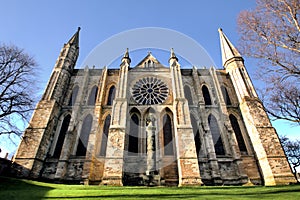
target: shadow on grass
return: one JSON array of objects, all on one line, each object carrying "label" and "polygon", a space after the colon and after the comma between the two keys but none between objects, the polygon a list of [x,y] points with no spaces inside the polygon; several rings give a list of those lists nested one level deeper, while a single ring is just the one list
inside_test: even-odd
[{"label": "shadow on grass", "polygon": [[42,199],[45,197],[46,193],[53,189],[52,187],[36,185],[36,184],[31,183],[31,181],[24,180],[12,178],[2,177],[0,177],[0,199],[5,199],[9,200],[14,199],[20,199],[24,200],[28,199],[33,200],[38,199]]},{"label": "shadow on grass", "polygon": [[28,199],[32,200],[39,199],[223,199],[221,200],[230,199],[236,199],[240,200],[251,199],[285,199],[285,200],[292,199],[300,199],[300,185],[288,186],[264,187],[208,187],[204,186],[200,187],[151,187],[153,188],[145,187],[122,187],[100,186],[69,185],[59,184],[50,184],[46,183],[10,178],[0,177],[0,199]]}]

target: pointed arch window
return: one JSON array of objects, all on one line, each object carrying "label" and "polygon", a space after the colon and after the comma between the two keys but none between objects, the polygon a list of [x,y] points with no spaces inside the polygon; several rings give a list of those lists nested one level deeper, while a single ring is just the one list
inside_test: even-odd
[{"label": "pointed arch window", "polygon": [[189,86],[185,85],[184,88],[184,93],[185,97],[188,101],[189,106],[190,105],[193,105],[193,101],[191,91]]},{"label": "pointed arch window", "polygon": [[232,114],[230,114],[229,118],[233,129],[237,140],[240,152],[244,154],[247,154],[247,150],[244,140],[239,124],[237,118]]},{"label": "pointed arch window", "polygon": [[86,154],[87,147],[88,143],[89,135],[91,131],[93,118],[92,117],[90,114],[86,116],[83,122],[81,130],[79,140],[78,138],[78,143],[76,152],[76,156],[85,156]]},{"label": "pointed arch window", "polygon": [[166,113],[163,117],[163,135],[164,151],[164,155],[174,155],[173,140],[173,135],[172,122],[171,117],[167,114]]},{"label": "pointed arch window", "polygon": [[191,121],[192,126],[194,135],[194,139],[196,150],[197,156],[199,155],[201,148],[201,144],[200,135],[196,119],[192,116],[194,115],[190,115]]},{"label": "pointed arch window", "polygon": [[222,86],[221,85],[221,89],[224,101],[226,104],[227,105],[231,105],[231,101],[227,90],[226,87]]},{"label": "pointed arch window", "polygon": [[75,86],[73,89],[69,102],[68,106],[69,105],[70,106],[74,106],[74,104],[75,104],[79,89],[79,86]]},{"label": "pointed arch window", "polygon": [[207,86],[203,85],[202,88],[202,92],[205,104],[206,105],[212,105],[210,94],[208,89]]},{"label": "pointed arch window", "polygon": [[101,143],[100,156],[106,156],[106,152],[108,137],[109,129],[110,125],[111,117],[109,114],[105,119],[103,128],[103,132],[102,139]]},{"label": "pointed arch window", "polygon": [[90,95],[89,93],[88,105],[95,105],[97,95],[98,89],[98,88],[99,87],[95,86],[91,89]]},{"label": "pointed arch window", "polygon": [[212,136],[213,141],[216,155],[225,155],[224,147],[223,145],[222,138],[220,132],[220,130],[216,119],[211,113],[208,118],[208,121],[210,129]]},{"label": "pointed arch window", "polygon": [[107,105],[112,105],[113,101],[115,97],[115,94],[116,90],[115,92],[116,89],[114,85],[110,87],[107,100]]},{"label": "pointed arch window", "polygon": [[65,136],[66,134],[70,123],[71,115],[67,114],[69,115],[65,116],[61,126],[59,134],[54,151],[53,156],[55,158],[59,158],[60,156],[63,145],[65,138]]},{"label": "pointed arch window", "polygon": [[136,155],[138,152],[138,146],[139,128],[139,120],[140,122],[138,115],[135,113],[131,115],[130,123],[129,140],[128,147],[128,151],[129,155]]}]

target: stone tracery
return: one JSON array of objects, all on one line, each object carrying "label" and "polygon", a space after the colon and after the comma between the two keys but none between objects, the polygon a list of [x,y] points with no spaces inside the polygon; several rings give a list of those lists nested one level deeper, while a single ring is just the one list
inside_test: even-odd
[{"label": "stone tracery", "polygon": [[146,77],[137,81],[134,85],[132,89],[132,95],[135,101],[139,104],[145,105],[149,105],[160,104],[164,102],[168,96],[169,90],[166,84],[161,80],[155,77]]}]

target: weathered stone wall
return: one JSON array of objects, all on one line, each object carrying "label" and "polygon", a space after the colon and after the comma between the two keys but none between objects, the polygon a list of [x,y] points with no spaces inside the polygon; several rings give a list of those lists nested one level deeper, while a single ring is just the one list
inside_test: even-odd
[{"label": "weathered stone wall", "polygon": [[255,156],[242,156],[243,164],[245,170],[248,177],[251,182],[252,183],[256,185],[261,185],[262,183],[262,178],[259,170],[257,160],[253,157]]},{"label": "weathered stone wall", "polygon": [[[128,89],[119,93],[126,96],[127,100],[116,97],[114,105],[107,105],[108,91],[112,85],[118,87],[120,74],[120,70],[108,70],[104,80],[103,70],[87,69],[81,70],[75,70],[66,89],[54,88],[65,95],[62,106],[52,101],[44,100],[39,103],[19,149],[27,149],[18,151],[14,162],[20,166],[15,169],[21,176],[73,182],[80,182],[88,180],[90,184],[98,184],[121,185],[126,172],[133,171],[134,176],[141,178],[147,169],[147,160],[145,156],[129,157],[125,151],[128,147],[127,132],[129,131],[127,115],[133,107],[140,111],[142,124],[149,106],[137,104],[131,96],[131,88],[140,78],[151,76],[157,76],[169,86],[169,96],[163,104],[152,106],[156,111],[159,121],[163,111],[168,107],[174,116],[173,120],[175,148],[175,157],[164,157],[163,150],[162,124],[158,125],[157,140],[157,163],[159,167],[158,173],[163,185],[190,185],[201,184],[214,185],[218,184],[233,185],[244,184],[247,177],[253,184],[262,184],[263,182],[260,166],[256,156],[257,152],[249,137],[253,133],[246,128],[244,117],[240,111],[239,103],[234,86],[229,76],[222,70],[216,71],[212,69],[182,70],[182,86],[188,85],[191,89],[192,103],[188,105],[186,99],[177,98],[176,103],[174,103],[175,92],[183,94],[173,87],[169,68],[162,68],[155,70],[133,69],[128,71]],[[272,127],[264,110],[259,101],[250,101],[245,103],[251,114],[255,116],[252,123],[256,126],[259,133],[259,139],[266,153],[268,162],[277,184],[285,184],[293,181],[290,169],[275,131]],[[72,117],[69,130],[73,130],[66,138],[62,155],[59,159],[51,158],[51,149],[55,148],[54,138],[59,132],[59,118],[66,112],[72,113]],[[93,116],[93,125],[87,148],[87,153],[85,157],[79,157],[75,155],[79,136],[83,121],[89,113]],[[217,156],[213,147],[212,137],[208,125],[208,117],[211,113],[217,118],[226,154],[222,156]],[[247,148],[247,152],[241,155],[228,118],[229,114],[233,114],[237,117]],[[105,118],[108,114],[115,115],[109,134],[108,146],[106,156],[100,156],[101,143],[103,131],[103,125]],[[194,115],[199,133],[201,148],[199,152],[195,151],[194,135],[190,120],[189,114]],[[87,105],[90,92],[95,84],[99,90],[96,105],[92,106]],[[204,84],[208,87],[211,99],[213,105],[205,105],[201,89]],[[225,105],[224,100],[219,88],[221,85],[226,87],[230,97],[231,105]],[[74,106],[68,105],[75,84],[79,86],[79,92]]]},{"label": "weathered stone wall", "polygon": [[39,102],[28,127],[25,132],[14,159],[15,165],[19,167],[15,170],[19,171],[15,173],[19,176],[24,177],[38,178],[40,171],[42,168],[43,162],[48,152],[50,143],[50,139],[53,132],[53,127],[57,117],[58,110],[58,106],[54,100],[48,101],[43,101]]},{"label": "weathered stone wall", "polygon": [[55,172],[56,174],[58,160],[56,159],[50,159],[50,158],[46,160],[43,167],[41,178],[43,179],[54,180],[55,178]]}]

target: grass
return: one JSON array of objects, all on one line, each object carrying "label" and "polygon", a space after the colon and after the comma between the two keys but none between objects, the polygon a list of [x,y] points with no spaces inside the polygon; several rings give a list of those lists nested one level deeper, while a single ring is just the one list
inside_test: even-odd
[{"label": "grass", "polygon": [[213,200],[219,199],[223,200],[228,199],[237,199],[241,200],[248,199],[279,199],[290,200],[300,199],[300,185],[265,187],[261,186],[243,187],[244,186],[236,187],[231,186],[215,187],[200,186],[194,187],[122,187],[100,186],[71,185],[57,184],[53,184],[34,181],[0,177],[0,199],[6,200],[16,199],[20,199],[24,200],[28,199],[32,200],[39,199],[215,199]]}]

